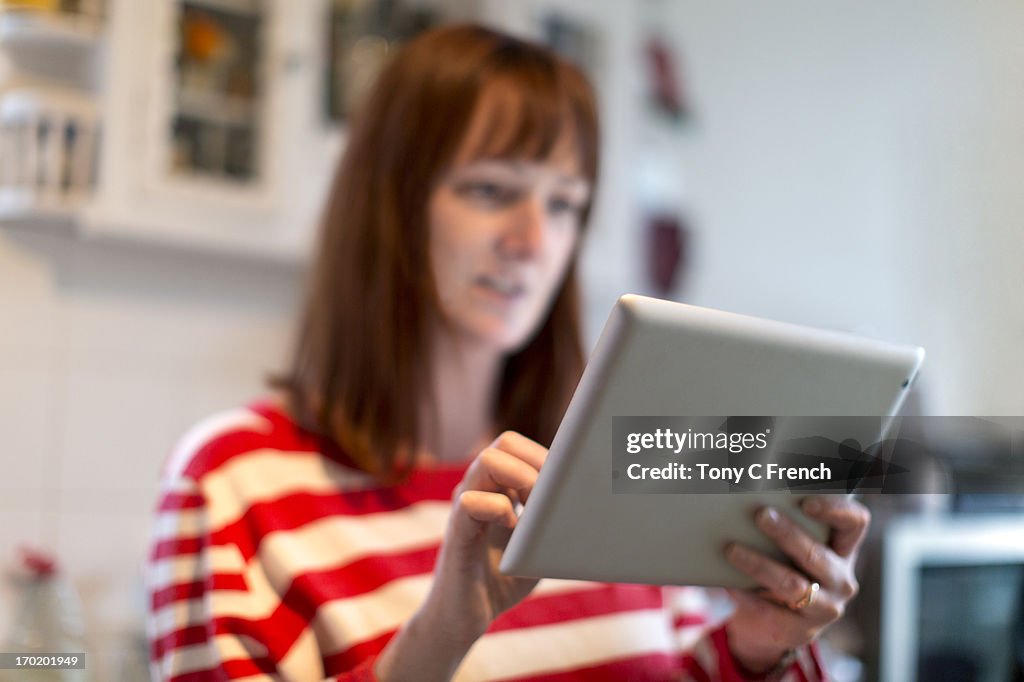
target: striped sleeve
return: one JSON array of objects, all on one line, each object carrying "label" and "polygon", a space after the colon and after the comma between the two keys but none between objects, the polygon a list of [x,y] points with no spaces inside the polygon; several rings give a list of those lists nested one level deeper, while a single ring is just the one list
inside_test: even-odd
[{"label": "striped sleeve", "polygon": [[[189,478],[181,477],[165,485],[157,512],[146,579],[150,604],[147,628],[150,645],[152,679],[167,682],[198,682],[227,680],[270,681],[301,679],[325,679],[348,682],[372,682],[374,658],[366,658],[348,672],[326,679],[321,666],[317,676],[310,677],[310,661],[320,659],[318,655],[309,656],[316,643],[295,641],[280,624],[296,618],[276,595],[260,594],[268,585],[253,585],[259,572],[247,571],[241,550],[233,543],[220,540],[210,530],[208,507],[199,486]],[[263,607],[271,599],[277,603],[269,612]],[[302,628],[300,640],[309,636],[309,628]]]},{"label": "striped sleeve", "polygon": [[770,680],[781,682],[825,682],[826,678],[813,645],[798,650],[795,659],[788,669],[771,677],[764,675],[752,675],[745,672],[733,656],[729,647],[725,624],[709,619],[710,602],[707,590],[688,587],[665,587],[665,606],[671,617],[674,632],[683,657],[684,680],[696,682],[757,682]]}]

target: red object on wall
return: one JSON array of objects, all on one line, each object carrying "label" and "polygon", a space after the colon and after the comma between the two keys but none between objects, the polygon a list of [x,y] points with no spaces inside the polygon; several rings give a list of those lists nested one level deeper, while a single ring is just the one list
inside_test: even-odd
[{"label": "red object on wall", "polygon": [[687,231],[679,216],[672,214],[657,214],[648,219],[647,230],[647,266],[648,276],[656,294],[666,296],[675,290],[680,271],[687,265]]},{"label": "red object on wall", "polygon": [[646,45],[646,55],[648,63],[650,92],[654,105],[671,118],[679,120],[689,117],[690,111],[678,69],[676,53],[664,39],[652,35]]}]

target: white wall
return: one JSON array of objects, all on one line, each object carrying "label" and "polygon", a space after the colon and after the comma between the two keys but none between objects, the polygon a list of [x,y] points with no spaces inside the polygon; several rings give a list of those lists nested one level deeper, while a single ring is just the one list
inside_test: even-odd
[{"label": "white wall", "polygon": [[696,235],[695,268],[680,296],[695,303],[812,324],[848,329],[924,345],[929,352],[923,386],[933,411],[966,414],[1020,413],[1024,403],[1024,370],[1017,356],[1024,340],[1024,308],[1016,302],[1024,292],[1022,222],[1024,218],[1024,125],[1024,6],[1012,0],[951,1],[833,3],[796,0],[770,4],[684,1],[660,4],[685,63],[697,118],[693,130],[677,143],[690,177],[683,191],[691,203]]}]

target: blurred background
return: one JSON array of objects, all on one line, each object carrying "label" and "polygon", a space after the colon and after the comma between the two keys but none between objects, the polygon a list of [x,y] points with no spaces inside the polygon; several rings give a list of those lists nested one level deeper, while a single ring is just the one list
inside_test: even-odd
[{"label": "blurred background", "polygon": [[[0,641],[16,636],[26,577],[15,549],[25,544],[52,552],[70,589],[79,594],[90,680],[135,679],[144,661],[142,567],[160,467],[178,437],[199,418],[262,394],[264,376],[282,365],[325,188],[344,142],[347,117],[388,53],[422,29],[444,21],[474,20],[549,43],[584,66],[600,90],[605,148],[599,200],[584,255],[588,337],[593,341],[617,295],[628,291],[925,346],[929,357],[909,410],[920,414],[1021,415],[1024,411],[1024,52],[1024,5],[1016,0],[866,0],[856,3],[642,0],[0,0],[0,556]],[[825,647],[836,680],[1011,680],[1024,655],[1024,496],[922,496],[871,499],[876,518],[862,568],[864,593]],[[944,444],[949,476],[999,477],[997,460],[974,440]]]}]

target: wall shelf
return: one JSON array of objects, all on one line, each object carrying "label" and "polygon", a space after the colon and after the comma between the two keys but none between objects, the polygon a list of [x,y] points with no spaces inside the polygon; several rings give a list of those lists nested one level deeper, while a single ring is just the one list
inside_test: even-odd
[{"label": "wall shelf", "polygon": [[9,190],[0,190],[0,227],[8,227],[56,230],[70,232],[77,230],[78,218],[81,202],[64,202],[40,201],[29,196]]},{"label": "wall shelf", "polygon": [[0,47],[12,52],[18,52],[26,50],[68,51],[89,52],[95,50],[100,43],[102,35],[102,25],[99,20],[91,17],[32,11],[8,11],[0,11]]}]

